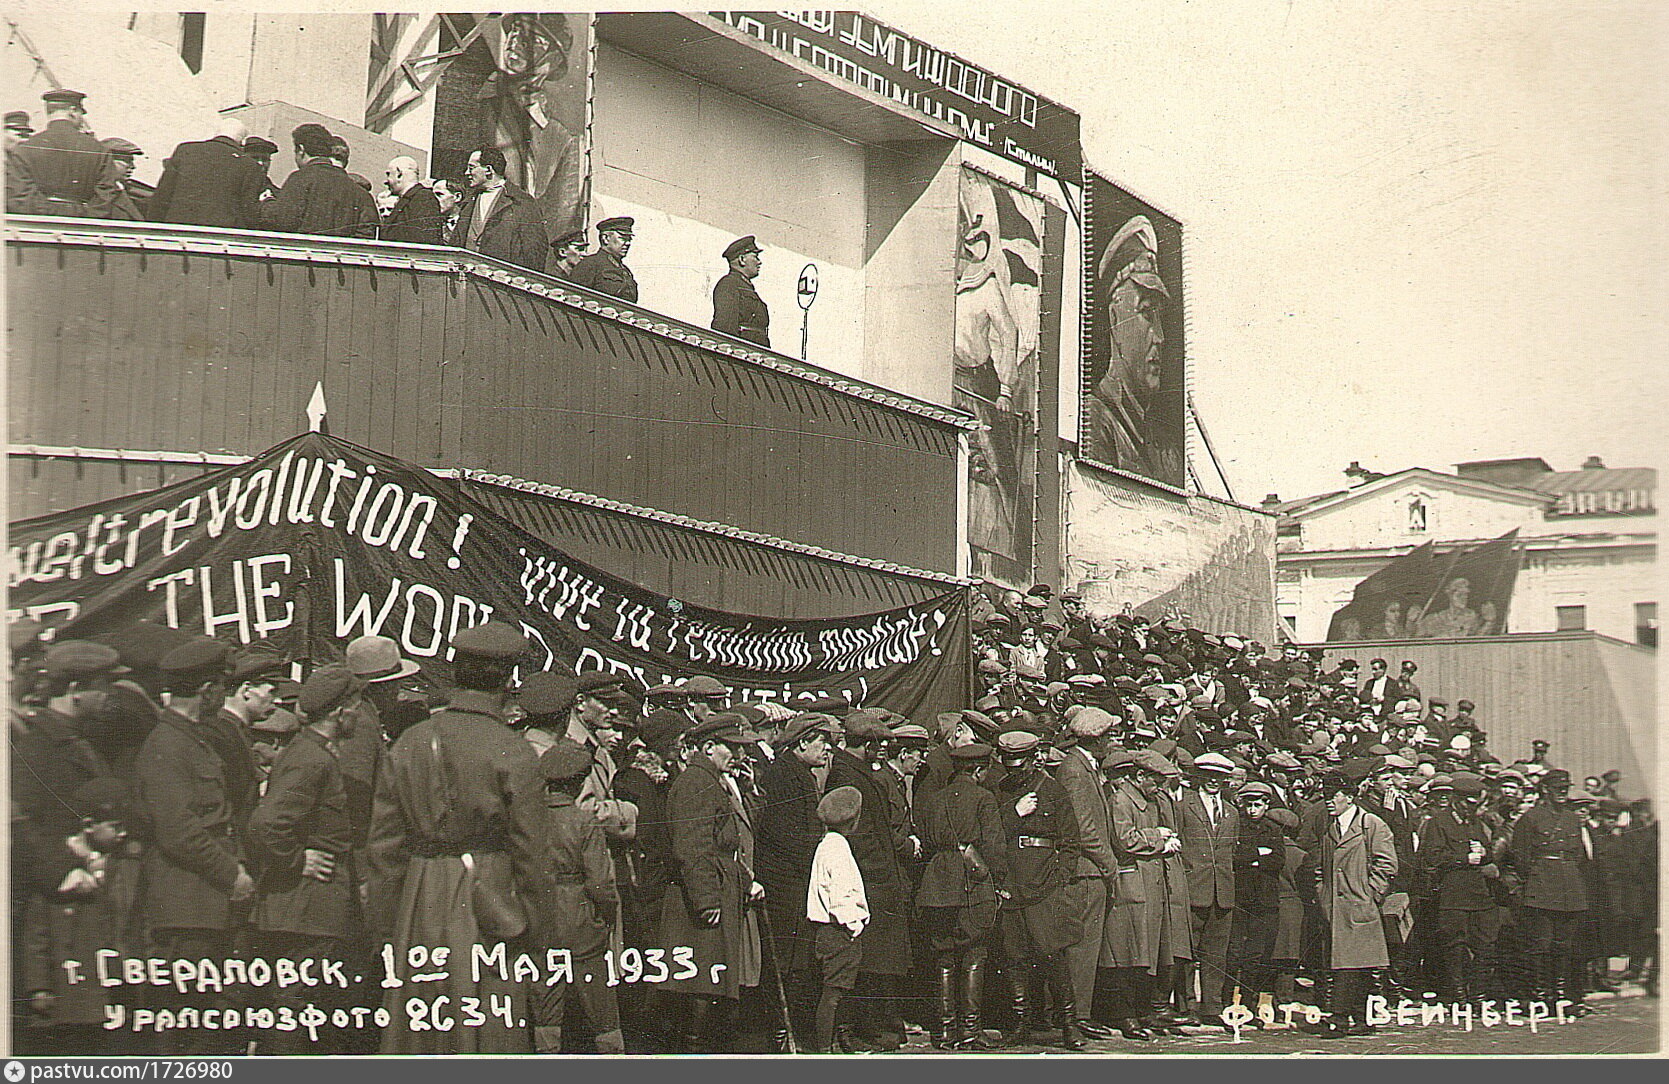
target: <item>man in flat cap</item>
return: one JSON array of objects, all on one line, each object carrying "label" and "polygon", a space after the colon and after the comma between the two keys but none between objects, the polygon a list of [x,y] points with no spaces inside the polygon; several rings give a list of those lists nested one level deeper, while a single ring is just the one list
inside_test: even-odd
[{"label": "man in flat cap", "polygon": [[25,111],[9,111],[4,114],[4,149],[9,152],[19,144],[33,135],[34,130],[29,114]]},{"label": "man in flat cap", "polygon": [[783,978],[790,1004],[792,1025],[807,1047],[814,1038],[813,1010],[816,994],[816,961],[813,932],[804,913],[811,864],[823,832],[817,814],[822,775],[826,774],[838,721],[819,713],[802,713],[789,720],[777,742],[778,756],[757,776],[763,807],[770,812],[757,823],[755,874],[766,889],[765,900],[773,943],[773,960]]},{"label": "man in flat cap", "polygon": [[[339,761],[340,743],[348,737],[357,719],[350,709],[358,681],[343,664],[317,668],[301,686],[298,707],[305,724],[279,755],[248,827],[251,854],[260,870],[253,921],[257,934],[257,951],[267,958],[342,960],[362,926],[352,850],[355,842],[346,783]],[[258,1039],[261,1054],[345,1053],[345,1033],[326,1028],[314,1044],[304,1032],[266,1031]],[[310,1000],[318,1004],[329,990],[297,986],[276,992],[276,1002],[299,1014]],[[337,1006],[324,1001],[325,1012]]]},{"label": "man in flat cap", "polygon": [[1099,764],[1108,751],[1109,735],[1118,720],[1102,708],[1084,707],[1074,712],[1067,727],[1070,741],[1053,776],[1066,794],[1076,820],[1080,844],[1068,896],[1082,923],[1083,936],[1066,950],[1079,1031],[1093,1038],[1106,1039],[1114,1036],[1113,1029],[1090,1018],[1108,906],[1108,888],[1118,872],[1118,859],[1113,850],[1104,779]]},{"label": "man in flat cap", "polygon": [[1032,1009],[1042,1004],[1041,989],[1046,983],[1060,1012],[1061,1045],[1070,1050],[1083,1047],[1065,949],[1077,939],[1076,914],[1066,889],[1076,872],[1079,843],[1077,819],[1064,789],[1038,765],[1039,743],[1037,734],[1015,730],[998,735],[997,753],[1002,770],[992,787],[1003,825],[1009,875],[1006,886],[1010,894],[1000,908],[998,936],[1012,1015],[1010,1030],[1004,1035],[1007,1046],[1031,1043]]},{"label": "man in flat cap", "polygon": [[[607,975],[603,954],[613,945],[619,907],[614,864],[601,828],[594,815],[578,805],[578,796],[588,777],[593,759],[593,750],[562,737],[540,756],[556,885],[553,908],[556,925],[548,943],[569,949],[576,975]],[[535,1052],[562,1053],[562,1024],[567,992],[572,991],[578,998],[593,1034],[597,1054],[624,1054],[625,1046],[615,989],[601,981],[535,985]]]},{"label": "man in flat cap", "polygon": [[1104,930],[1101,966],[1112,973],[1107,978],[1108,1010],[1112,1027],[1126,1038],[1145,1042],[1155,1035],[1143,1022],[1153,1011],[1155,981],[1161,969],[1161,936],[1166,906],[1165,855],[1179,853],[1182,839],[1160,822],[1156,796],[1166,784],[1166,769],[1175,770],[1161,754],[1148,750],[1135,751],[1114,747],[1102,758],[1101,767],[1109,785],[1109,825],[1119,871],[1109,888],[1109,908]]},{"label": "man in flat cap", "polygon": [[588,777],[577,797],[579,806],[597,817],[611,843],[630,840],[635,831],[637,809],[613,797],[614,783],[617,769],[613,751],[620,746],[624,734],[620,706],[629,678],[619,674],[593,671],[578,676],[575,681],[576,692],[564,735],[567,739],[588,748],[592,755]]},{"label": "man in flat cap", "polygon": [[42,95],[47,121],[45,128],[18,143],[6,157],[7,213],[85,217],[110,158],[107,149],[87,131],[84,93],[56,88]]},{"label": "man in flat cap", "polygon": [[634,220],[625,216],[615,216],[597,223],[599,247],[597,251],[583,258],[575,265],[569,278],[577,285],[633,303],[638,302],[638,283],[624,261],[632,245]]},{"label": "man in flat cap", "polygon": [[243,141],[242,148],[245,155],[253,159],[260,168],[261,182],[258,200],[264,202],[274,197],[279,189],[270,179],[270,165],[279,148],[275,143],[268,139],[258,136],[250,136]]},{"label": "man in flat cap", "polygon": [[586,255],[587,237],[585,229],[574,229],[562,233],[551,241],[552,258],[547,264],[546,272],[558,279],[571,281],[574,270]]},{"label": "man in flat cap", "polygon": [[1544,773],[1536,785],[1539,800],[1513,826],[1505,859],[1523,879],[1521,918],[1534,984],[1533,997],[1550,1001],[1563,996],[1580,1006],[1584,996],[1583,955],[1575,944],[1591,906],[1589,892],[1592,840],[1578,807],[1568,799],[1572,776],[1565,769],[1553,768]]},{"label": "man in flat cap", "polygon": [[730,268],[715,285],[712,297],[714,310],[711,325],[714,329],[769,348],[769,310],[752,283],[761,272],[761,249],[753,235],[736,239],[725,248],[723,255]]},{"label": "man in flat cap", "polygon": [[1204,1022],[1215,1022],[1221,1014],[1227,977],[1226,964],[1231,919],[1236,899],[1234,867],[1240,819],[1238,811],[1223,792],[1234,771],[1234,764],[1220,753],[1206,753],[1193,758],[1191,777],[1193,784],[1176,804],[1188,880],[1192,921],[1190,937],[1201,979],[1197,1013]]},{"label": "man in flat cap", "polygon": [[720,714],[692,728],[684,738],[692,751],[687,765],[673,782],[667,800],[675,865],[673,889],[666,894],[661,928],[668,955],[687,946],[701,966],[693,976],[675,973],[661,989],[690,997],[681,1022],[684,1053],[727,1053],[741,989],[759,985],[761,954],[757,918],[748,905],[762,901],[767,891],[754,877],[754,832],[731,772],[750,743],[737,726],[735,716]]},{"label": "man in flat cap", "polygon": [[470,152],[464,174],[472,194],[460,207],[457,225],[449,243],[535,271],[544,271],[548,255],[547,227],[540,203],[506,178],[507,159],[501,149],[488,145]]},{"label": "man in flat cap", "polygon": [[1271,964],[1278,928],[1280,877],[1286,857],[1283,828],[1268,816],[1275,799],[1274,790],[1268,783],[1253,781],[1240,786],[1234,796],[1241,813],[1235,846],[1235,900],[1229,968],[1234,986],[1241,988],[1243,1001],[1255,1007],[1261,994],[1272,994],[1274,974]]},{"label": "man in flat cap", "polygon": [[951,777],[932,792],[922,796],[916,814],[928,860],[915,898],[935,964],[938,1013],[931,1034],[935,1049],[992,1049],[982,1027],[985,974],[991,938],[998,917],[999,894],[1006,892],[1008,850],[996,798],[983,786],[993,748],[980,742],[965,742],[950,747]]},{"label": "man in flat cap", "polygon": [[[169,702],[140,751],[137,761],[136,804],[152,831],[142,857],[144,899],[157,955],[180,959],[223,958],[232,951],[234,930],[245,922],[256,888],[242,836],[251,810],[256,774],[247,738],[225,723],[214,706],[224,699],[232,658],[226,643],[198,635],[171,649],[159,662]],[[161,1036],[166,1053],[228,1052],[228,1041],[212,1032],[173,1032]]]},{"label": "man in flat cap", "polygon": [[705,675],[696,675],[685,680],[680,684],[684,694],[685,709],[691,721],[698,724],[708,721],[712,716],[725,710],[729,700],[730,690],[720,682]]},{"label": "man in flat cap", "polygon": [[822,1053],[855,1052],[839,1014],[841,1000],[854,989],[861,964],[862,944],[860,939],[870,917],[864,882],[844,834],[856,824],[862,807],[862,793],[855,788],[845,785],[831,790],[817,803],[816,814],[824,829],[813,855],[805,908],[806,919],[814,931],[814,950],[821,977],[821,990],[815,1014],[814,1051]]},{"label": "man in flat cap", "polygon": [[235,118],[224,116],[214,136],[206,140],[181,142],[164,163],[163,173],[146,208],[151,220],[250,230],[265,228],[260,197],[270,184],[264,168],[245,149],[246,127]]},{"label": "man in flat cap", "polygon": [[110,155],[107,164],[95,188],[95,195],[89,203],[90,216],[123,221],[142,221],[146,219],[127,184],[135,170],[136,158],[143,155],[142,149],[130,141],[120,137],[108,137],[100,141]]},{"label": "man in flat cap", "polygon": [[[510,955],[547,942],[553,927],[554,884],[542,779],[532,748],[508,726],[505,713],[512,674],[530,646],[523,634],[496,619],[458,633],[452,638],[454,690],[448,707],[411,727],[394,743],[378,776],[368,856],[368,922],[373,936],[393,945],[396,959],[405,959],[410,947],[506,943]],[[501,980],[491,968],[475,979],[468,968],[454,967],[446,984],[406,984],[387,990],[385,1003],[395,1021],[382,1035],[383,1053],[529,1053],[529,1032],[490,1015],[485,1025],[444,1031],[409,1029],[403,1006],[410,996],[447,996],[509,999],[512,1020],[529,1018],[524,982]]]}]

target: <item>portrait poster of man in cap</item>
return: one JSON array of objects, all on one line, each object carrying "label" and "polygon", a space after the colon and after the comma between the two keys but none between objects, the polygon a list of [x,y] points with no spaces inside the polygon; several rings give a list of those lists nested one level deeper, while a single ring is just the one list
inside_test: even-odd
[{"label": "portrait poster of man in cap", "polygon": [[1082,446],[1085,458],[1174,486],[1184,485],[1185,404],[1180,223],[1092,172],[1089,176],[1090,240],[1093,280],[1087,293]]}]

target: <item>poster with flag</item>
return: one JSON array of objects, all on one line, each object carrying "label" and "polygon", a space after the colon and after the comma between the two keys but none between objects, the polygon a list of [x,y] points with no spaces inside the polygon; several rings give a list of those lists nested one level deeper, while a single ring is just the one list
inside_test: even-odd
[{"label": "poster with flag", "polygon": [[955,324],[954,405],[976,416],[983,426],[974,436],[970,459],[969,537],[974,575],[1021,587],[1030,584],[1037,438],[1037,394],[1041,317],[1043,209],[1041,200],[973,170],[963,170],[960,185]]},{"label": "poster with flag", "polygon": [[1427,543],[1394,560],[1358,584],[1351,602],[1333,614],[1327,637],[1329,641],[1459,638],[1503,634],[1522,553],[1516,528],[1501,537],[1479,545],[1438,554],[1435,543]]}]

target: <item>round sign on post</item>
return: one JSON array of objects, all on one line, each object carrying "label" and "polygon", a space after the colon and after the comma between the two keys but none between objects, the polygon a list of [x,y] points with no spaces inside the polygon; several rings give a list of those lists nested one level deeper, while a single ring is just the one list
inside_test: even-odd
[{"label": "round sign on post", "polygon": [[817,295],[819,286],[817,269],[815,264],[808,263],[801,271],[797,285],[797,297],[799,306],[804,310],[809,310]]},{"label": "round sign on post", "polygon": [[800,358],[807,361],[809,341],[809,311],[818,294],[818,272],[815,264],[807,263],[800,273],[797,284],[797,301],[803,312]]}]

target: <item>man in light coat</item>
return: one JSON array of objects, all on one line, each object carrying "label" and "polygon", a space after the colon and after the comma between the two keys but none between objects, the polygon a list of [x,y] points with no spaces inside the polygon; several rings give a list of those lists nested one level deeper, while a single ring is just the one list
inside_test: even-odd
[{"label": "man in light coat", "polygon": [[1335,1038],[1370,1033],[1366,1018],[1366,1002],[1373,970],[1388,966],[1388,951],[1379,909],[1399,868],[1393,833],[1381,818],[1359,806],[1355,796],[1360,780],[1334,771],[1320,780],[1328,812],[1315,826],[1318,834],[1306,848],[1316,868],[1318,903],[1328,925],[1328,964],[1333,980],[1324,1035]]}]

